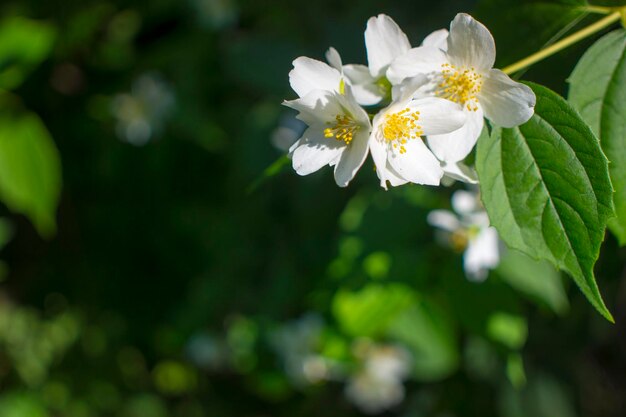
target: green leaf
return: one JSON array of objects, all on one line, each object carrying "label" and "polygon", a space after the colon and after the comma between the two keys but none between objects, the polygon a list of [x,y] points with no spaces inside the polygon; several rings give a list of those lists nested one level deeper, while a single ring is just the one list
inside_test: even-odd
[{"label": "green leaf", "polygon": [[11,17],[0,22],[0,89],[11,89],[19,86],[32,70],[50,54],[56,35],[54,28],[48,24],[18,17]]},{"label": "green leaf", "polygon": [[520,350],[526,342],[528,334],[528,325],[525,317],[503,312],[495,312],[489,318],[487,324],[487,335],[493,340],[513,350]]},{"label": "green leaf", "polygon": [[609,227],[618,239],[621,245],[626,245],[626,84],[626,31],[621,29],[610,33],[599,40],[584,54],[570,77],[569,101],[580,113],[582,118],[588,123],[599,138],[603,149],[610,162],[609,167],[612,182],[615,190],[614,199],[617,217],[609,222]]},{"label": "green leaf", "polygon": [[356,292],[350,292],[343,290],[337,293],[333,301],[333,314],[345,333],[354,337],[374,337],[382,335],[395,317],[413,304],[415,295],[411,289],[403,285],[397,284],[384,286],[371,284]]},{"label": "green leaf", "polygon": [[459,354],[454,332],[452,326],[440,309],[425,300],[419,300],[411,307],[400,314],[390,323],[387,334],[392,339],[403,343],[412,351],[414,374],[415,378],[421,381],[431,381],[443,379],[456,370],[459,362]]},{"label": "green leaf", "polygon": [[50,237],[56,230],[55,215],[61,188],[61,171],[60,158],[55,145],[49,133],[39,118],[31,112],[17,116],[4,115],[0,117],[0,199],[12,210],[28,216],[42,236]]},{"label": "green leaf", "polygon": [[577,113],[562,97],[542,86],[529,84],[537,96],[535,115],[524,125],[509,129],[495,128],[490,136],[478,143],[476,164],[481,186],[481,196],[492,223],[508,246],[521,251],[536,259],[548,260],[560,269],[569,273],[591,303],[604,317],[613,323],[613,319],[603,302],[594,277],[593,267],[598,257],[608,219],[613,215],[612,190],[608,172],[608,163],[594,134]]},{"label": "green leaf", "polygon": [[247,194],[250,194],[258,189],[258,187],[271,178],[277,175],[283,171],[289,164],[291,160],[285,155],[280,157],[264,170],[262,174],[251,183],[248,187],[246,191]]},{"label": "green leaf", "polygon": [[370,284],[359,291],[351,292],[344,290],[338,292],[333,301],[333,313],[343,332],[352,337],[387,338],[401,343],[411,350],[413,358],[414,377],[423,381],[438,380],[447,376],[455,370],[460,360],[453,328],[441,309],[416,294],[410,287],[400,284],[379,285]]},{"label": "green leaf", "polygon": [[560,274],[548,261],[536,261],[518,251],[510,250],[504,256],[501,260],[496,270],[499,276],[506,282],[514,288],[519,291],[547,306],[553,311],[558,314],[563,314],[568,310],[569,304]]}]

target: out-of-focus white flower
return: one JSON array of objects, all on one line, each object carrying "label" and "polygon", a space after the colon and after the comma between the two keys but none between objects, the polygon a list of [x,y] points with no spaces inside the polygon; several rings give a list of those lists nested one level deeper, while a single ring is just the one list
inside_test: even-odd
[{"label": "out-of-focus white flower", "polygon": [[193,363],[200,368],[208,370],[219,370],[225,367],[227,363],[231,360],[228,353],[228,349],[223,340],[212,336],[210,334],[202,332],[194,335],[189,339],[185,348],[186,354]]},{"label": "out-of-focus white flower", "polygon": [[271,132],[270,141],[274,147],[281,151],[288,151],[291,147],[302,135],[307,126],[301,121],[295,118],[291,115],[285,115],[280,118],[278,126]]},{"label": "out-of-focus white flower", "polygon": [[[376,166],[376,171],[382,187],[387,188],[387,181],[394,187],[409,182],[419,184],[438,185],[444,173],[440,163],[424,143],[421,136],[448,133],[460,128],[465,123],[465,115],[459,105],[448,100],[434,97],[420,98],[413,98],[414,94],[411,90],[397,90],[399,97],[386,108],[382,110],[374,117],[372,133],[370,140],[370,150]],[[427,79],[422,77],[420,82],[417,76],[412,80],[418,89]]]},{"label": "out-of-focus white flower", "polygon": [[271,339],[272,346],[281,357],[287,376],[295,386],[302,387],[320,382],[329,379],[333,373],[333,364],[317,352],[320,348],[322,333],[324,326],[322,319],[318,316],[313,314],[308,314],[299,319],[285,325],[272,334]]},{"label": "out-of-focus white flower", "polygon": [[350,86],[345,84],[339,71],[322,62],[302,57],[294,60],[294,68],[290,73],[291,86],[300,98],[292,101],[286,101],[282,104],[299,111],[298,118],[308,126],[303,135],[289,150],[294,170],[300,175],[308,175],[327,165],[334,167],[335,182],[342,187],[347,186],[365,160],[368,152],[368,142],[371,126],[368,114],[359,106],[352,95]]},{"label": "out-of-focus white flower", "polygon": [[447,240],[454,250],[464,250],[464,269],[468,278],[474,281],[483,281],[488,276],[488,270],[495,268],[499,264],[500,256],[500,244],[496,229],[490,226],[488,215],[480,203],[476,193],[460,190],[454,193],[452,197],[452,207],[455,213],[445,210],[435,210],[430,212],[427,219],[430,224],[445,231]]},{"label": "out-of-focus white flower", "polygon": [[117,120],[116,131],[120,138],[134,145],[140,146],[145,144],[163,128],[164,123],[174,105],[174,96],[170,88],[159,76],[152,74],[146,74],[138,78],[133,84],[130,93],[117,94],[114,98],[112,104],[112,112]]},{"label": "out-of-focus white flower", "polygon": [[386,410],[398,404],[403,400],[405,393],[403,382],[409,376],[412,362],[409,353],[405,349],[391,345],[375,345],[368,341],[361,340],[356,343],[354,355],[362,361],[362,367],[355,375],[350,378],[346,387],[346,395],[358,408],[369,414],[375,414]]},{"label": "out-of-focus white flower", "polygon": [[439,159],[448,163],[461,161],[470,153],[482,130],[485,116],[497,125],[504,127],[512,127],[524,123],[533,115],[536,97],[529,87],[514,81],[501,71],[493,68],[495,60],[495,42],[487,28],[467,14],[459,13],[452,22],[449,34],[444,31],[438,31],[428,37],[422,46],[410,50],[393,61],[386,75],[393,84],[398,84],[415,76],[422,75],[429,77],[430,82],[421,92],[441,97],[462,105],[467,115],[467,120],[464,127],[448,134],[428,136],[428,145]]}]

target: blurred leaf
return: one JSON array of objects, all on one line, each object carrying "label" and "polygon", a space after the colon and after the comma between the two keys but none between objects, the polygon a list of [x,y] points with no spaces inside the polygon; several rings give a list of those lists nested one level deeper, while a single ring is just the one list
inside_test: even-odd
[{"label": "blurred leaf", "polygon": [[626,31],[621,29],[610,33],[595,43],[581,58],[570,78],[569,100],[600,139],[601,145],[609,160],[609,168],[615,193],[613,197],[617,217],[609,222],[610,229],[617,237],[621,245],[626,245],[626,108],[624,104],[626,100]]},{"label": "blurred leaf", "polygon": [[50,53],[55,40],[56,34],[54,27],[48,24],[18,17],[10,17],[0,22],[0,89],[12,89],[20,85],[33,69],[44,60]]},{"label": "blurred leaf", "polygon": [[569,309],[569,304],[560,274],[546,261],[536,261],[518,251],[513,250],[509,250],[501,260],[496,270],[503,280],[519,291],[544,304],[558,314],[563,314]]},{"label": "blurred leaf", "polygon": [[398,315],[409,307],[414,302],[414,293],[409,287],[398,284],[384,286],[371,284],[356,292],[349,292],[341,289],[336,295],[333,301],[332,310],[335,317],[344,332],[353,337],[375,337],[384,334],[391,323]]},{"label": "blurred leaf", "polygon": [[0,416],[5,417],[46,417],[49,415],[45,409],[39,398],[31,394],[15,392],[4,392],[0,398]]},{"label": "blurred leaf", "polygon": [[518,353],[512,353],[508,356],[507,361],[506,370],[507,376],[512,385],[517,389],[522,388],[526,383],[526,377],[522,355]]},{"label": "blurred leaf", "polygon": [[593,306],[608,320],[613,322],[613,318],[604,304],[596,283],[593,267],[598,257],[607,221],[613,213],[612,190],[608,170],[608,163],[593,133],[576,112],[562,97],[546,88],[535,84],[529,84],[538,98],[534,116],[526,123],[518,127],[507,129],[495,128],[491,135],[478,143],[476,165],[481,185],[481,196],[492,223],[508,246],[521,251],[537,259],[545,259],[570,274]]},{"label": "blurred leaf", "polygon": [[28,216],[42,236],[49,237],[55,232],[56,227],[55,216],[61,189],[61,167],[59,153],[48,131],[39,118],[31,113],[11,117],[6,115],[0,116],[0,198],[10,209]]},{"label": "blurred leaf", "polygon": [[13,227],[11,223],[6,219],[0,218],[0,251],[10,241],[13,235]]},{"label": "blurred leaf", "polygon": [[251,183],[246,190],[248,194],[249,194],[257,190],[259,186],[269,179],[277,175],[283,171],[289,164],[291,160],[285,155],[280,157],[264,170],[262,174]]},{"label": "blurred leaf", "polygon": [[497,312],[490,316],[487,325],[487,334],[492,340],[498,342],[511,349],[516,350],[521,349],[527,340],[528,332],[527,320],[522,316],[515,315],[501,312]]},{"label": "blurred leaf", "polygon": [[195,389],[197,383],[195,371],[185,364],[174,361],[163,361],[158,363],[153,372],[154,384],[158,391],[168,395],[181,395]]},{"label": "blurred leaf", "polygon": [[449,375],[457,368],[459,361],[459,353],[452,326],[439,308],[423,300],[416,303],[410,308],[398,315],[391,324],[387,333],[389,337],[405,344],[413,352],[414,375],[418,380],[425,381],[439,380]]},{"label": "blurred leaf", "polygon": [[383,279],[387,277],[392,264],[392,257],[386,252],[379,251],[370,254],[363,260],[363,267],[366,273],[373,279]]},{"label": "blurred leaf", "polygon": [[155,395],[149,394],[141,394],[130,398],[120,414],[124,417],[167,417],[169,414],[166,405],[162,399]]},{"label": "blurred leaf", "polygon": [[523,389],[519,390],[512,387],[503,387],[501,397],[499,400],[499,415],[503,417],[574,417],[577,415],[574,408],[574,403],[568,396],[561,385],[554,378],[541,374],[534,375],[530,374],[526,385]]}]

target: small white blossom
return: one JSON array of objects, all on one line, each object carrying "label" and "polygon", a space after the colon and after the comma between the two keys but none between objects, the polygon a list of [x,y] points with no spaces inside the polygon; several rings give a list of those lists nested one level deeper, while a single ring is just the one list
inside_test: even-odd
[{"label": "small white blossom", "polygon": [[[409,182],[430,185],[438,185],[444,173],[440,163],[428,148],[422,139],[422,135],[434,135],[452,132],[464,125],[465,115],[458,104],[437,97],[413,98],[413,92],[399,92],[401,96],[386,108],[382,110],[374,117],[372,133],[370,140],[370,150],[376,166],[376,171],[382,187],[387,188],[387,181],[394,187]],[[421,84],[415,77],[413,80],[418,88]],[[422,81],[427,80],[422,76]]]},{"label": "small white blossom", "polygon": [[498,266],[500,258],[500,244],[496,229],[490,226],[488,216],[475,193],[459,190],[454,193],[452,199],[452,206],[454,213],[447,210],[435,210],[428,214],[428,222],[432,225],[441,229],[447,233],[448,240],[453,249],[464,250],[464,269],[469,279],[475,281],[483,281],[487,276],[489,270]]},{"label": "small white blossom", "polygon": [[398,84],[418,75],[426,75],[431,83],[420,92],[441,97],[462,105],[467,116],[467,121],[463,127],[451,133],[440,135],[429,135],[427,144],[439,159],[446,162],[455,162],[463,160],[470,152],[482,130],[485,117],[501,127],[512,127],[524,123],[533,115],[536,97],[529,87],[514,81],[501,71],[493,68],[495,60],[495,42],[487,28],[467,14],[459,13],[452,22],[449,34],[444,30],[435,32],[429,36],[421,47],[411,49],[393,61],[386,75],[393,84]]},{"label": "small white blossom", "polygon": [[396,346],[388,345],[375,345],[367,341],[358,341],[355,351],[356,355],[362,360],[362,368],[350,378],[346,387],[346,396],[359,408],[367,414],[377,414],[399,404],[403,399],[406,393],[402,382],[410,375],[411,363],[410,354],[404,349]]},{"label": "small white blossom", "polygon": [[294,60],[294,68],[290,73],[291,86],[300,98],[282,103],[300,112],[297,117],[308,126],[300,139],[290,147],[289,155],[292,159],[293,168],[300,175],[308,175],[327,165],[333,166],[336,183],[342,187],[347,186],[367,157],[368,149],[368,142],[371,126],[368,114],[356,102],[349,86],[345,84],[339,71],[322,62],[302,57]]}]

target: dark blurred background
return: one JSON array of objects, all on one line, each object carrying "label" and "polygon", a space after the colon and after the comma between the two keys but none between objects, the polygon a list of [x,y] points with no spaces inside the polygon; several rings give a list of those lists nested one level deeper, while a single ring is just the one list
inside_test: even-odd
[{"label": "dark blurred background", "polygon": [[[546,266],[515,258],[482,283],[469,282],[463,274],[461,254],[437,243],[425,216],[432,209],[449,207],[452,192],[459,188],[402,187],[386,192],[379,188],[369,161],[348,189],[336,188],[329,169],[300,178],[280,159],[301,128],[281,102],[295,97],[287,82],[292,60],[301,55],[322,59],[329,45],[338,49],[345,63],[366,63],[363,35],[367,18],[384,12],[396,20],[416,47],[429,32],[447,26],[457,12],[470,12],[494,32],[502,67],[535,51],[561,31],[595,19],[571,7],[578,1],[428,1],[160,0],[148,1],[3,0],[0,11],[0,114],[0,143],[18,131],[14,121],[30,117],[42,122],[26,155],[10,157],[19,173],[0,171],[1,225],[0,338],[0,417],[37,417],[356,416],[360,415],[522,417],[623,416],[626,409],[625,270],[626,252],[608,235],[596,271],[599,285],[617,324],[611,326],[594,311],[571,281]],[[522,78],[546,84],[564,95],[567,76],[591,39],[531,68]],[[13,180],[41,190],[23,198],[9,184]],[[42,160],[50,169],[30,178]],[[391,377],[370,377],[378,372]]]}]

